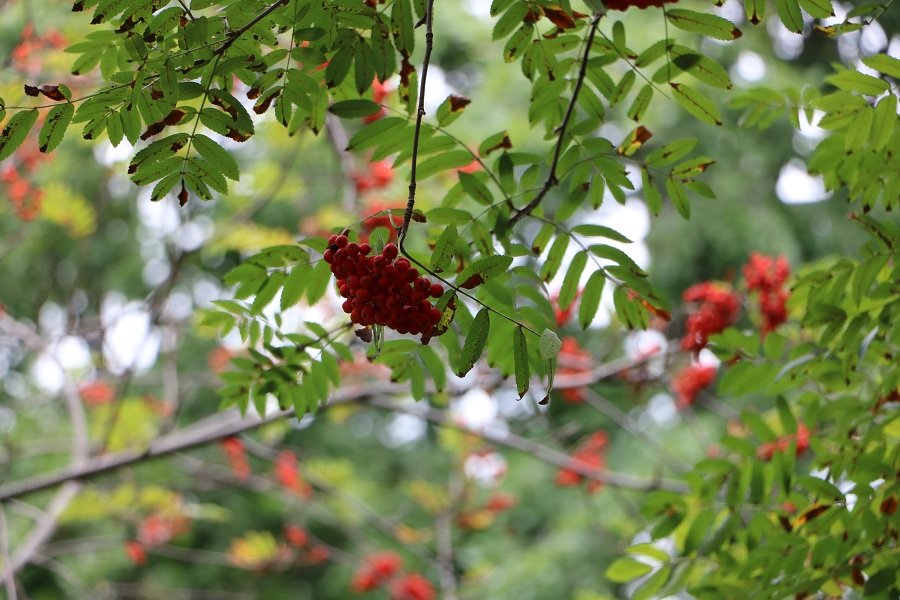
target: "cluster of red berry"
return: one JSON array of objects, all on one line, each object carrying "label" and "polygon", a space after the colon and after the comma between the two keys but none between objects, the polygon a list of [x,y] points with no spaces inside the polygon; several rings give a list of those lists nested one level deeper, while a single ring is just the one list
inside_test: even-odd
[{"label": "cluster of red berry", "polygon": [[789,265],[784,257],[773,258],[754,252],[747,263],[743,268],[743,273],[749,292],[758,292],[760,309],[763,319],[761,330],[763,336],[772,331],[787,320],[787,311],[786,304],[789,293],[782,287],[789,276]]},{"label": "cluster of red berry", "polygon": [[[572,463],[579,467],[593,469],[599,471],[605,467],[605,456],[604,451],[608,443],[607,433],[599,431],[589,437],[587,441],[579,447],[577,451],[572,455]],[[555,481],[556,485],[563,487],[577,486],[584,480],[584,476],[580,473],[570,469],[559,469]],[[592,493],[599,491],[602,487],[602,483],[598,481],[591,481],[588,486],[588,490]]]},{"label": "cluster of red berry", "polygon": [[251,475],[251,468],[247,458],[246,449],[242,440],[235,436],[231,436],[220,440],[220,446],[228,460],[232,475],[239,481],[244,481]]},{"label": "cluster of red berry", "polygon": [[416,573],[400,574],[403,564],[403,559],[397,553],[387,551],[369,556],[355,574],[351,584],[351,590],[357,593],[372,591],[390,582],[390,594],[391,600],[433,600],[435,596],[435,591],[429,580]]},{"label": "cluster of red berry", "polygon": [[791,441],[796,441],[796,448],[795,452],[797,456],[801,455],[809,448],[810,436],[810,432],[806,425],[802,423],[798,423],[796,433],[780,437],[777,441],[761,444],[757,449],[757,455],[761,460],[770,461],[776,452],[784,452],[789,449]]},{"label": "cluster of red berry", "polygon": [[369,256],[371,249],[368,243],[352,244],[344,234],[330,237],[323,259],[331,265],[331,270],[337,279],[340,295],[346,299],[341,306],[353,322],[364,326],[379,325],[390,327],[400,333],[422,334],[422,342],[426,343],[431,337],[435,327],[442,317],[442,312],[430,303],[429,297],[438,299],[444,292],[443,287],[420,276],[418,270],[412,267],[407,259],[398,257],[398,247],[393,244],[387,244],[379,255]]},{"label": "cluster of red berry", "polygon": [[740,306],[739,299],[727,284],[712,282],[704,282],[688,288],[683,294],[684,301],[698,304],[697,309],[690,314],[686,321],[686,332],[681,344],[683,349],[698,352],[707,345],[709,336],[722,331],[736,320]]},{"label": "cluster of red berry", "polygon": [[312,488],[301,476],[297,457],[293,452],[286,450],[279,453],[275,461],[273,468],[273,472],[278,482],[282,488],[302,498],[309,498],[313,492]]},{"label": "cluster of red berry", "polygon": [[686,408],[694,403],[697,395],[701,390],[709,386],[715,378],[717,372],[717,368],[713,366],[697,364],[691,364],[676,375],[672,381],[671,386],[672,390],[676,393],[676,403],[679,409]]},{"label": "cluster of red berry", "polygon": [[[593,367],[591,354],[580,346],[576,338],[569,336],[562,338],[562,343],[559,353],[559,365],[556,373],[562,375],[573,375],[586,373]],[[567,403],[577,404],[585,402],[585,387],[570,387],[560,389],[560,394]]]},{"label": "cluster of red berry", "polygon": [[393,180],[393,169],[389,161],[380,161],[369,163],[365,172],[352,174],[352,177],[358,194],[362,194],[372,190],[376,190],[386,188]]}]

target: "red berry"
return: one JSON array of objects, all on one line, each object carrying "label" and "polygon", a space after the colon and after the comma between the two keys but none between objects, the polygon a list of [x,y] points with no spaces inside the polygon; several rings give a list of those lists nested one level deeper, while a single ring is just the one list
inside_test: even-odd
[{"label": "red berry", "polygon": [[370,253],[371,249],[370,245],[367,243],[363,243],[359,245],[359,253],[363,255],[367,255]]},{"label": "red berry", "polygon": [[333,235],[328,238],[328,246],[330,246],[335,245],[337,237],[337,235]]},{"label": "red berry", "polygon": [[330,249],[326,249],[323,255],[323,260],[324,258],[325,262],[331,264],[333,261],[334,252],[329,248]]},{"label": "red berry", "polygon": [[383,250],[382,253],[385,258],[392,260],[398,256],[399,252],[398,247],[394,244],[391,243],[386,245]]},{"label": "red berry", "polygon": [[351,313],[353,309],[352,305],[352,301],[348,299],[349,300],[345,300],[342,304],[342,310],[346,313]]},{"label": "red berry", "polygon": [[432,323],[436,324],[440,321],[443,315],[441,311],[438,308],[434,307],[431,310],[430,315]]},{"label": "red berry", "polygon": [[429,295],[434,298],[440,298],[443,294],[443,287],[437,283],[433,283],[429,289]]},{"label": "red berry", "polygon": [[410,265],[409,261],[404,258],[400,258],[396,260],[394,265],[399,273],[403,273],[409,269]]},{"label": "red berry", "polygon": [[335,244],[340,248],[344,248],[348,245],[349,241],[346,235],[338,235],[335,239]]}]

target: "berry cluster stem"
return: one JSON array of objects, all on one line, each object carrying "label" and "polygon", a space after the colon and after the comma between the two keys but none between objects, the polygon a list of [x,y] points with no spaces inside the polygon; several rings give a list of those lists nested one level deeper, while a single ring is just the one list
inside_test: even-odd
[{"label": "berry cluster stem", "polygon": [[411,170],[408,199],[403,221],[398,237],[398,243],[403,255],[408,256],[404,246],[405,239],[415,206],[417,158],[422,121],[426,113],[424,104],[427,76],[433,45],[433,16],[434,0],[427,0],[423,21],[426,28],[425,41],[425,50],[421,72],[421,77],[417,100],[416,122],[414,131],[411,161]]}]

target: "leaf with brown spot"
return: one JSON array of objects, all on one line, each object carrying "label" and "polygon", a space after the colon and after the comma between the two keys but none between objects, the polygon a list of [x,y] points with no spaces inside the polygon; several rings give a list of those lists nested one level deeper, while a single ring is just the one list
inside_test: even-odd
[{"label": "leaf with brown spot", "polygon": [[235,141],[243,143],[249,139],[250,135],[243,134],[232,128],[229,128],[226,137],[227,137]]},{"label": "leaf with brown spot", "polygon": [[523,23],[530,24],[534,23],[540,20],[543,15],[543,11],[542,7],[536,6],[530,6],[528,11],[523,18]]},{"label": "leaf with brown spot", "polygon": [[631,156],[645,144],[654,135],[647,128],[641,125],[630,132],[623,140],[620,144],[617,149],[618,154],[627,157]]},{"label": "leaf with brown spot", "polygon": [[463,110],[467,105],[471,103],[470,99],[462,96],[454,95],[449,95],[449,103],[451,112],[457,112]]},{"label": "leaf with brown spot", "polygon": [[896,511],[898,507],[898,500],[896,496],[891,495],[882,502],[881,503],[879,508],[881,513],[887,516],[893,515]]},{"label": "leaf with brown spot", "polygon": [[48,98],[55,101],[63,101],[68,99],[66,93],[61,89],[59,85],[43,85],[38,87],[25,84],[24,89],[26,95],[36,97],[39,95],[43,95]]},{"label": "leaf with brown spot", "polygon": [[799,515],[794,521],[795,528],[803,525],[818,517],[832,506],[831,504],[816,504]]},{"label": "leaf with brown spot", "polygon": [[185,114],[185,112],[176,108],[171,111],[164,119],[148,126],[144,133],[140,137],[141,140],[146,140],[158,134],[167,126],[178,124]]},{"label": "leaf with brown spot", "polygon": [[485,147],[484,146],[479,148],[479,155],[483,157],[488,155],[494,151],[500,149],[510,149],[513,147],[510,139],[508,133],[504,132],[501,139],[492,145]]},{"label": "leaf with brown spot", "polygon": [[468,289],[472,289],[485,282],[481,274],[475,274],[459,285],[461,288]]},{"label": "leaf with brown spot", "polygon": [[280,89],[273,92],[258,102],[254,105],[253,110],[256,114],[262,114],[268,110],[270,106],[274,99],[278,97],[281,93]]},{"label": "leaf with brown spot", "polygon": [[571,29],[577,26],[575,19],[585,18],[587,15],[572,11],[571,15],[558,5],[553,5],[543,8],[545,16],[555,25],[562,30]]}]

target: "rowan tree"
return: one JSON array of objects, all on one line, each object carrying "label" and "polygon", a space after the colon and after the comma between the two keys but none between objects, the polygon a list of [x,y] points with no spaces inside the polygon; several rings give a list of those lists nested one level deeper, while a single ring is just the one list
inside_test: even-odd
[{"label": "rowan tree", "polygon": [[[900,131],[897,126],[900,37],[894,0],[849,6],[825,0],[730,0],[712,5],[691,0],[495,0],[488,5],[427,0],[36,0],[1,4],[6,71],[0,78],[0,278],[0,431],[0,582],[7,597],[431,598],[894,598],[900,596],[900,445],[900,262]],[[778,202],[793,201],[828,200],[807,209]]]}]

